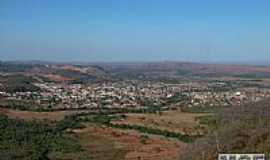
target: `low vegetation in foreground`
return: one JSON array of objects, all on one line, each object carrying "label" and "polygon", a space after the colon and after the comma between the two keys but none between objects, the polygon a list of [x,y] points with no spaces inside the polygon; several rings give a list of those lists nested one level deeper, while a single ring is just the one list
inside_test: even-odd
[{"label": "low vegetation in foreground", "polygon": [[47,121],[27,121],[21,120],[11,119],[4,115],[0,115],[0,160],[40,160],[57,159],[61,160],[68,159],[83,159],[87,160],[91,158],[82,150],[82,149],[76,139],[73,135],[66,132],[67,129],[70,128],[79,127],[76,122],[74,122],[72,118],[67,118],[61,121],[54,123]]},{"label": "low vegetation in foreground", "polygon": [[208,135],[192,144],[187,148],[187,151],[182,154],[180,160],[216,160],[219,153],[265,153],[267,158],[270,158],[270,106],[269,108],[270,102],[268,101],[264,101],[259,103],[229,108],[220,110],[215,117],[201,117],[200,119],[201,123],[207,124],[212,128],[212,132]]}]

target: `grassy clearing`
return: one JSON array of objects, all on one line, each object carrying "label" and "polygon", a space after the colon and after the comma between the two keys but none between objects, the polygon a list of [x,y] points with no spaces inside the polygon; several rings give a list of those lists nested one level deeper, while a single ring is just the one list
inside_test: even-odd
[{"label": "grassy clearing", "polygon": [[91,158],[94,160],[123,160],[127,152],[115,146],[115,141],[111,139],[101,136],[96,136],[92,134],[94,133],[88,132],[82,132],[84,133],[79,133],[77,134],[79,142],[82,147],[87,153],[91,153]]},{"label": "grassy clearing", "polygon": [[143,126],[137,125],[119,124],[115,124],[110,122],[114,119],[119,119],[123,117],[122,115],[117,115],[119,116],[113,115],[96,115],[94,116],[90,116],[82,118],[80,119],[85,122],[89,122],[104,125],[110,127],[121,129],[135,130],[141,133],[145,133],[149,134],[160,135],[169,138],[175,138],[186,143],[190,143],[194,141],[195,139],[199,137],[200,136],[194,136],[184,135],[180,133],[174,132],[169,131],[156,128],[151,128]]}]

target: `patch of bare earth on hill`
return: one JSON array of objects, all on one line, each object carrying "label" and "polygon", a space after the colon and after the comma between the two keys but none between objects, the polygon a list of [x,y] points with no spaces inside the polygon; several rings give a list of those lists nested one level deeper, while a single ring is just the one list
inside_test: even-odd
[{"label": "patch of bare earth on hill", "polygon": [[111,123],[117,124],[138,125],[147,127],[152,128],[156,128],[169,131],[185,134],[190,135],[199,135],[203,134],[206,130],[205,126],[200,125],[198,121],[197,122],[197,117],[209,115],[210,114],[206,114],[202,113],[201,114],[195,113],[187,113],[179,111],[165,111],[167,112],[163,112],[160,114],[126,114],[126,118],[124,119],[114,121]]},{"label": "patch of bare earth on hill", "polygon": [[55,74],[46,74],[44,75],[40,75],[42,76],[49,79],[50,80],[54,81],[59,82],[71,80],[73,79],[59,75]]},{"label": "patch of bare earth on hill", "polygon": [[78,130],[74,130],[74,131],[80,140],[83,148],[92,153],[94,159],[99,160],[115,160],[113,159],[122,160],[176,160],[181,150],[182,150],[186,147],[185,143],[175,140],[171,140],[157,136],[150,136],[150,135],[146,138],[137,132],[135,131],[124,131],[117,129],[105,127],[101,127],[92,125],[86,125],[87,127],[83,129]]},{"label": "patch of bare earth on hill", "polygon": [[76,111],[63,111],[45,112],[41,112],[25,111],[21,111],[12,109],[0,108],[0,114],[2,114],[6,115],[11,118],[19,119],[30,120],[45,120],[45,119],[49,120],[53,120],[58,121],[64,119],[64,118],[66,115],[70,115],[76,113]]}]

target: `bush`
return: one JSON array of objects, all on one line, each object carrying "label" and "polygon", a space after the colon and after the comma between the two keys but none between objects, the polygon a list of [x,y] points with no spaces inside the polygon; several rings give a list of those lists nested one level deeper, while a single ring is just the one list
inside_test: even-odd
[{"label": "bush", "polygon": [[70,126],[64,127],[58,127],[62,124],[67,124],[64,122],[59,122],[59,124],[54,124],[50,122],[46,121],[39,122],[35,121],[26,121],[20,120],[10,119],[6,116],[0,114],[0,156],[2,160],[14,160],[18,159],[23,160],[45,160],[49,159],[47,155],[51,152],[72,152],[80,150],[80,146],[75,139],[71,137],[64,134],[64,130]]}]

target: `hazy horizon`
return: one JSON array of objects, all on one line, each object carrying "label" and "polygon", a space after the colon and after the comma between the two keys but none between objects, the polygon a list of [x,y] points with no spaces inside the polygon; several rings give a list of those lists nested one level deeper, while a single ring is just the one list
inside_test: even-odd
[{"label": "hazy horizon", "polygon": [[268,61],[210,61],[193,61],[167,60],[147,61],[126,61],[86,61],[80,60],[82,61],[76,61],[54,60],[38,60],[32,59],[18,60],[14,59],[6,60],[0,59],[0,62],[15,63],[37,64],[69,64],[73,65],[78,64],[78,65],[97,64],[138,64],[157,63],[186,63],[203,64],[207,64],[226,65],[233,65],[255,66],[270,66],[270,62]]},{"label": "hazy horizon", "polygon": [[270,2],[266,0],[258,1],[246,1],[242,0],[230,1],[224,0],[214,2],[210,0],[200,1],[182,1],[172,0],[168,1],[156,0],[143,1],[109,0],[96,0],[86,1],[64,0],[54,1],[28,0],[24,1],[16,0],[12,1],[6,0],[0,0],[0,60],[33,60],[67,62],[77,61],[84,62],[149,62],[172,61],[214,63],[236,63],[269,64],[270,60],[270,20]]}]

